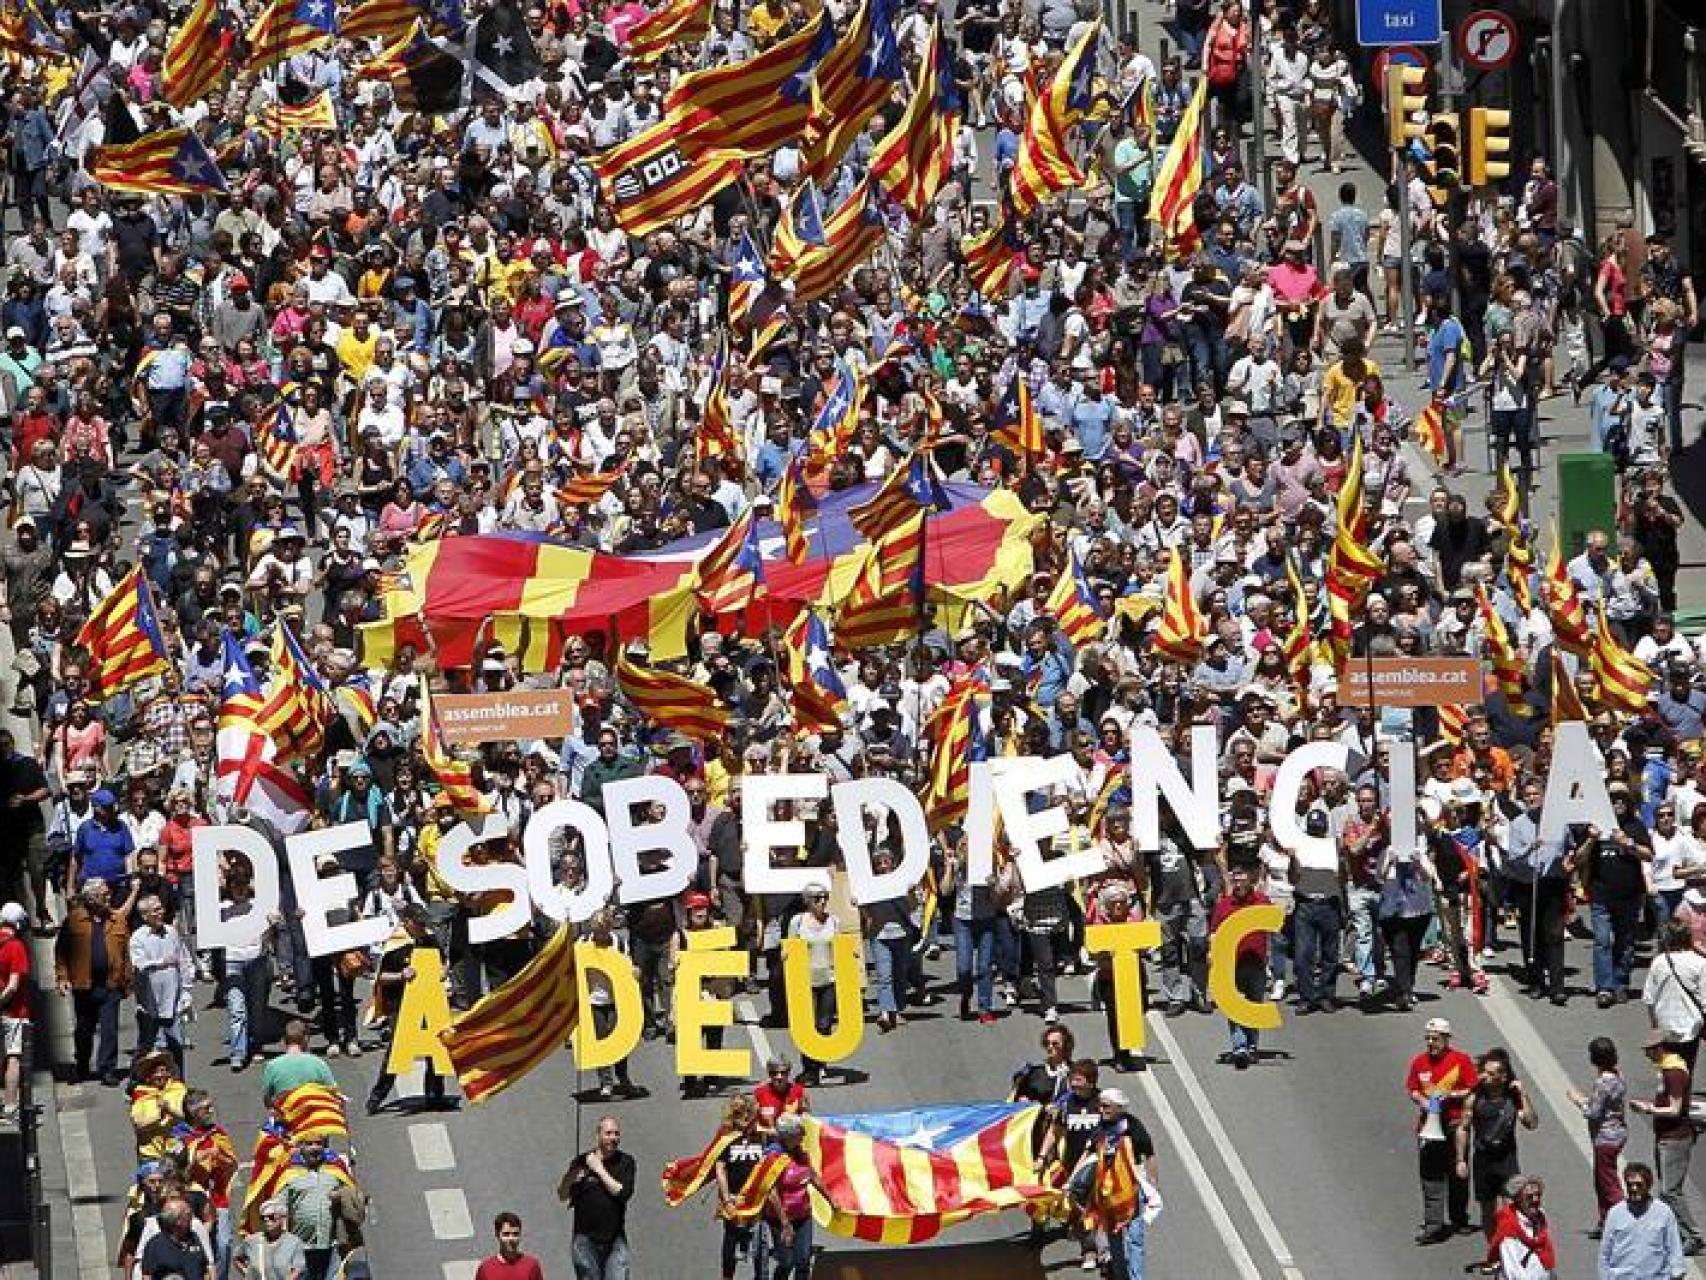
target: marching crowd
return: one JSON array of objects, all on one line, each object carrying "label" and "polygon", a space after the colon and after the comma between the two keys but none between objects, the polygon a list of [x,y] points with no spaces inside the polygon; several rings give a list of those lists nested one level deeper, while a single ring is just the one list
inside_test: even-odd
[{"label": "marching crowd", "polygon": [[[681,899],[610,907],[584,929],[633,957],[653,1039],[671,1035],[673,965],[689,931],[728,922],[758,960],[779,1018],[781,939],[803,936],[827,956],[836,840],[830,807],[807,813],[799,863],[824,870],[824,887],[784,901],[740,884],[742,777],[795,770],[929,785],[935,710],[968,679],[981,689],[973,735],[986,755],[1071,755],[1066,844],[1099,851],[1105,871],[1069,889],[1026,893],[1009,861],[990,884],[969,883],[958,825],[935,832],[932,876],[909,897],[861,909],[881,1032],[904,1034],[907,1010],[947,992],[966,1021],[1022,1009],[1059,1024],[1061,974],[1088,971],[1112,1029],[1111,974],[1082,949],[1087,923],[1159,920],[1148,988],[1170,1018],[1206,1010],[1207,939],[1241,905],[1279,903],[1287,924],[1238,948],[1239,990],[1319,1014],[1349,1001],[1411,1009],[1425,962],[1451,987],[1483,993],[1503,934],[1519,943],[1522,985],[1563,1005],[1567,946],[1592,954],[1591,998],[1606,1006],[1640,993],[1643,939],[1659,1098],[1626,1104],[1614,1046],[1598,1040],[1583,1110],[1595,1135],[1607,1276],[1648,1279],[1702,1242],[1686,1196],[1689,1085],[1706,993],[1706,641],[1674,626],[1680,525],[1664,466],[1682,441],[1683,344],[1700,320],[1692,283],[1663,237],[1624,232],[1594,247],[1563,219],[1544,159],[1520,182],[1438,208],[1411,170],[1417,294],[1400,295],[1397,202],[1363,209],[1351,185],[1320,201],[1300,174],[1341,168],[1343,127],[1361,97],[1322,0],[1267,5],[1258,31],[1239,1],[1179,0],[1176,51],[1156,60],[1129,39],[1103,41],[1098,114],[1082,136],[1092,184],[1024,225],[1009,272],[977,282],[964,257],[1017,150],[1028,95],[1095,15],[1082,4],[959,0],[948,23],[966,107],[949,181],[924,226],[891,225],[881,251],[820,300],[767,281],[747,320],[766,344],[730,361],[722,388],[738,448],[708,457],[697,439],[742,239],[768,244],[803,172],[788,143],[675,226],[637,239],[619,228],[588,157],[644,129],[679,72],[744,57],[801,28],[811,6],[761,0],[642,67],[621,56],[639,5],[529,4],[526,79],[450,118],[415,117],[355,67],[374,51],[338,40],[178,113],[158,95],[170,11],[154,2],[74,25],[112,67],[119,106],[159,127],[182,115],[222,159],[228,194],[153,198],[104,192],[82,166],[115,106],[58,133],[74,59],[27,50],[7,68],[10,200],[0,399],[11,425],[0,613],[10,632],[11,731],[0,732],[0,984],[7,1120],[16,1121],[31,927],[53,934],[53,982],[74,1008],[76,1078],[134,1090],[141,1164],[127,1271],[199,1280],[194,1241],[244,1275],[321,1280],[358,1217],[332,1175],[294,1180],[244,1240],[230,1229],[229,1170],[184,1164],[212,1100],[183,1081],[187,1017],[211,1001],[234,1073],[274,1050],[273,1010],[296,1008],[266,1073],[371,1050],[414,946],[443,950],[454,1006],[464,1009],[527,962],[531,934],[470,947],[465,901],[434,871],[433,852],[460,812],[421,748],[430,653],[366,663],[359,641],[423,540],[514,531],[632,556],[772,510],[843,368],[867,377],[855,427],[825,461],[830,490],[886,481],[926,438],[937,477],[1010,489],[1041,521],[1029,577],[954,611],[925,605],[915,640],[836,656],[843,723],[797,734],[773,637],[698,631],[681,672],[715,689],[732,727],[714,743],[654,731],[619,691],[609,636],[572,636],[546,673],[488,643],[460,688],[572,688],[577,729],[564,740],[492,743],[465,754],[483,804],[519,831],[537,807],[655,770],[685,783],[701,865]],[[320,825],[366,818],[374,844],[330,859],[359,882],[348,915],[388,917],[408,945],[310,958],[290,896],[252,948],[197,948],[191,834],[209,821],[265,822],[220,796],[216,739],[230,633],[264,685],[284,627],[329,688],[358,688],[295,767]],[[1471,1185],[1507,1278],[1543,1275],[1541,1183],[1519,1178],[1514,1135],[1534,1114],[1506,1058],[1457,1061],[1439,1019],[1407,1087],[1419,1109],[1427,1241],[1465,1223]],[[1540,402],[1574,392],[1620,472],[1619,520],[1566,560],[1562,590],[1652,682],[1632,703],[1561,637],[1560,603],[1535,573],[1527,511]],[[1225,806],[1219,847],[1200,851],[1169,821],[1155,850],[1134,844],[1127,786],[1131,727],[1151,725],[1181,754],[1193,725],[1215,729]],[[1345,665],[1376,655],[1506,657],[1517,667],[1466,709],[1370,709],[1341,696]],[[166,670],[126,687],[102,686],[79,630],[133,567],[147,578]],[[1152,184],[1201,76],[1210,87],[1195,249],[1167,260],[1148,220]],[[1543,841],[1538,820],[1557,727],[1584,714],[1618,820]],[[1342,741],[1351,766],[1307,779],[1299,822],[1342,850],[1337,869],[1300,866],[1265,818],[1276,764],[1300,742]],[[1019,1085],[1059,1117],[1040,1139],[1070,1172],[1118,1093],[1070,1057]],[[1429,403],[1396,404],[1373,354],[1412,306],[1424,312]],[[1510,483],[1480,512],[1453,483],[1466,464],[1459,415],[1480,394]],[[1395,846],[1383,761],[1397,739],[1422,759],[1419,845]],[[810,1269],[804,1186],[788,1185],[774,1210],[776,1280]],[[281,134],[255,124],[263,105],[330,91],[339,129]],[[1329,587],[1344,537],[1373,557],[1352,611],[1335,615]],[[1177,606],[1175,575],[1203,622],[1184,661],[1155,643]],[[1652,1111],[1658,1157],[1617,1170],[1627,1109]],[[1240,160],[1241,131],[1274,125],[1279,151],[1266,189]],[[1428,408],[1443,418],[1436,479],[1403,450]],[[822,186],[831,209],[870,163],[873,125]],[[1134,1249],[1085,1237],[1086,1265],[1141,1275],[1141,1230]],[[903,57],[919,57],[936,9],[926,0],[895,17]],[[583,1158],[563,1194],[611,1199],[609,1161]],[[1062,582],[1107,625],[1073,641],[1061,625]],[[1023,382],[1041,438],[1016,444],[1002,406]],[[607,1241],[574,1263],[578,1277],[627,1277]],[[228,917],[256,909],[239,866],[218,887]],[[1257,1032],[1231,1025],[1227,1062],[1257,1065]],[[617,472],[600,497],[565,502],[572,481]],[[566,884],[586,874],[573,845],[555,851]],[[634,1087],[619,1067],[600,1074],[604,1098]],[[120,1055],[124,1011],[135,1013],[134,1058]],[[378,1112],[395,1082],[381,1073],[367,1094]],[[482,856],[520,860],[517,837]],[[1527,1242],[1527,1271],[1499,1250]]]}]

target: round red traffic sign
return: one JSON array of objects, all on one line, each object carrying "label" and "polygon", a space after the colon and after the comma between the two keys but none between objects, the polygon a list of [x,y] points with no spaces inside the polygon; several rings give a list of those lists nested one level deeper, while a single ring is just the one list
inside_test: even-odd
[{"label": "round red traffic sign", "polygon": [[1377,92],[1384,96],[1386,85],[1386,73],[1392,66],[1412,66],[1426,71],[1429,67],[1428,55],[1419,47],[1407,45],[1398,45],[1382,48],[1377,54],[1373,62],[1372,71]]},{"label": "round red traffic sign", "polygon": [[1514,57],[1518,46],[1518,31],[1515,19],[1499,10],[1484,9],[1470,13],[1457,28],[1457,49],[1464,62],[1472,68],[1483,71],[1499,70],[1508,65]]}]

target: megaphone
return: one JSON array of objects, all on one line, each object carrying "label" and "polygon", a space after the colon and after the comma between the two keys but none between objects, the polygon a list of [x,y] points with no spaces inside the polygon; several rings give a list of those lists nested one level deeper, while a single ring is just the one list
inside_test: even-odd
[{"label": "megaphone", "polygon": [[1441,1118],[1441,1114],[1438,1109],[1430,1107],[1427,1112],[1418,1136],[1422,1142],[1444,1142],[1447,1137]]}]

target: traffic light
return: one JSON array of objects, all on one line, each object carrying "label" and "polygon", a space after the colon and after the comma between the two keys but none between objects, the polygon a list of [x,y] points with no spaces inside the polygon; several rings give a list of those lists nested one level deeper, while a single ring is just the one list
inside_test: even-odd
[{"label": "traffic light", "polygon": [[1422,173],[1435,207],[1443,208],[1460,182],[1459,142],[1460,136],[1458,113],[1441,113],[1432,117],[1424,132],[1423,142],[1428,158],[1422,163]]},{"label": "traffic light", "polygon": [[1510,176],[1510,135],[1511,111],[1476,107],[1469,112],[1466,162],[1467,185],[1478,187],[1496,183]]},{"label": "traffic light", "polygon": [[1387,116],[1389,146],[1402,149],[1409,141],[1422,137],[1423,126],[1420,122],[1427,110],[1427,96],[1424,88],[1427,74],[1425,69],[1408,65],[1390,65],[1385,72],[1385,104]]}]

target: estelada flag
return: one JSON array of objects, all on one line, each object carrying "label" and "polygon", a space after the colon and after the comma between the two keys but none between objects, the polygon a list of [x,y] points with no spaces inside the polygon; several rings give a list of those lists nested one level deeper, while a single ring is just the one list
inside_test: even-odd
[{"label": "estelada flag", "polygon": [[1031,105],[1010,180],[1012,204],[1017,217],[1023,220],[1052,195],[1085,186],[1085,174],[1072,156],[1072,134],[1094,102],[1095,47],[1101,32],[1100,20],[1087,26],[1055,72],[1047,88]]},{"label": "estelada flag", "polygon": [[188,195],[226,192],[226,180],[198,137],[188,128],[174,128],[147,134],[129,143],[95,148],[89,159],[89,174],[99,183],[113,190],[147,194],[169,194]]},{"label": "estelada flag", "polygon": [[920,512],[934,512],[948,509],[951,503],[935,473],[931,457],[927,451],[915,450],[904,462],[893,470],[869,501],[851,510],[850,519],[857,530],[874,543],[890,536]]},{"label": "estelada flag", "polygon": [[825,242],[822,246],[805,248],[791,269],[798,300],[815,302],[850,280],[854,270],[876,251],[887,234],[880,204],[881,197],[869,172],[855,186],[843,204],[832,214],[825,227]]},{"label": "estelada flag", "polygon": [[1022,255],[1016,224],[1007,203],[1003,201],[996,219],[985,232],[962,243],[961,252],[973,288],[985,299],[1005,301],[1010,292],[1011,276]]},{"label": "estelada flag", "polygon": [[851,589],[839,603],[836,619],[836,638],[841,647],[856,650],[897,643],[922,630],[925,601],[923,561],[926,537],[926,509],[921,506],[888,534],[867,546]]},{"label": "estelada flag", "polygon": [[124,576],[93,611],[75,636],[74,644],[89,654],[89,679],[95,690],[108,697],[139,681],[163,673],[168,667],[167,651],[155,608],[151,586],[139,567]]},{"label": "estelada flag", "polygon": [[418,25],[398,43],[358,70],[357,74],[364,78],[386,80],[389,84],[399,109],[425,115],[445,114],[457,110],[461,103],[466,70],[461,59],[427,36],[423,27]]},{"label": "estelada flag", "polygon": [[796,732],[811,733],[840,726],[848,705],[846,687],[832,660],[828,626],[810,609],[803,611],[783,634],[782,642],[791,694],[791,706]]},{"label": "estelada flag", "polygon": [[817,109],[816,71],[836,43],[833,22],[827,9],[808,27],[742,62],[692,72],[678,80],[663,101],[664,119],[673,121],[671,132],[681,151],[687,155],[753,158],[767,155],[785,142],[804,137]]},{"label": "estelada flag", "polygon": [[344,1097],[335,1089],[326,1085],[307,1083],[290,1090],[274,1099],[273,1108],[291,1139],[298,1141],[311,1137],[348,1137],[349,1131]]},{"label": "estelada flag", "polygon": [[1105,632],[1107,621],[1077,553],[1069,547],[1067,564],[1061,573],[1045,604],[1045,612],[1055,619],[1057,626],[1076,649],[1100,639]]},{"label": "estelada flag", "polygon": [[1163,250],[1170,261],[1182,260],[1192,255],[1200,243],[1201,235],[1194,218],[1194,202],[1203,182],[1204,154],[1203,131],[1208,89],[1205,75],[1199,81],[1170,145],[1166,148],[1154,186],[1151,202],[1151,220],[1161,228]]},{"label": "estelada flag", "polygon": [[963,106],[938,21],[932,24],[925,55],[921,60],[911,102],[899,120],[877,144],[869,165],[888,194],[907,214],[914,223],[922,223],[949,172]]},{"label": "estelada flag", "polygon": [[249,31],[247,42],[249,53],[248,70],[260,73],[299,54],[312,50],[329,41],[339,33],[333,0],[270,0]]},{"label": "estelada flag", "polygon": [[826,181],[877,110],[889,101],[893,88],[905,77],[894,20],[895,0],[863,0],[845,35],[826,53],[815,79],[821,105],[805,150],[804,173],[819,182]]},{"label": "estelada flag", "polygon": [[207,98],[229,73],[229,53],[232,33],[224,17],[221,0],[196,0],[184,22],[174,33],[162,61],[161,94],[172,105],[182,108]]},{"label": "estelada flag", "polygon": [[996,407],[990,421],[990,437],[1022,459],[1040,456],[1044,451],[1044,440],[1040,419],[1034,409],[1028,381],[1022,369],[1015,368],[1008,385]]},{"label": "estelada flag", "polygon": [[1182,552],[1176,546],[1172,552],[1165,587],[1162,616],[1153,641],[1155,650],[1164,658],[1187,667],[1194,666],[1201,657],[1208,633],[1207,623],[1190,587],[1189,572]]},{"label": "estelada flag", "polygon": [[508,1088],[564,1046],[578,1025],[579,1013],[573,929],[566,924],[559,926],[536,956],[510,980],[481,998],[471,1009],[455,1018],[440,1034],[455,1069],[463,1096],[474,1105]]},{"label": "estelada flag", "polygon": [[762,595],[764,568],[758,541],[754,507],[749,505],[740,517],[731,525],[698,563],[696,592],[702,610],[712,616],[741,610]]}]

